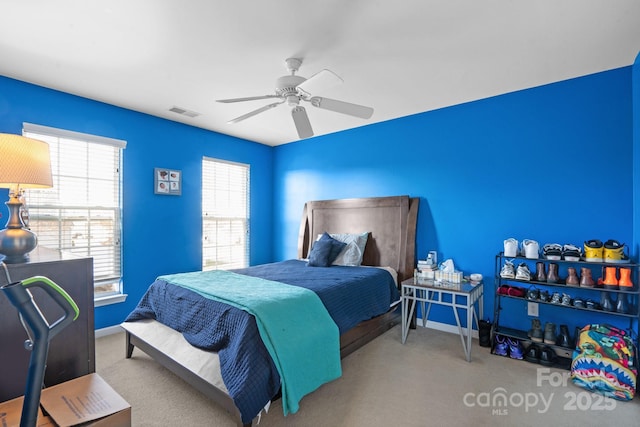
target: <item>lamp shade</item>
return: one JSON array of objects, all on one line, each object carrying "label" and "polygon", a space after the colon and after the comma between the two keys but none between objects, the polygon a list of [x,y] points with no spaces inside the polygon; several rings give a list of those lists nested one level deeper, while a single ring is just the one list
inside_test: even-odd
[{"label": "lamp shade", "polygon": [[0,133],[0,188],[43,188],[52,187],[52,180],[49,145],[45,142],[17,135]]}]

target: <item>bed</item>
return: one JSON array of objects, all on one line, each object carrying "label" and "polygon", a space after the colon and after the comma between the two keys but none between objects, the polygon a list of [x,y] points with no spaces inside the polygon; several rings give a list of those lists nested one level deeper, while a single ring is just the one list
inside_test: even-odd
[{"label": "bed", "polygon": [[[387,267],[397,275],[394,287],[398,285],[405,279],[412,276],[415,263],[415,233],[419,199],[403,196],[388,197],[315,201],[307,202],[304,206],[298,241],[298,259],[283,261],[289,265],[298,265],[309,256],[312,246],[319,235],[325,233],[360,233],[364,231],[369,233],[362,260],[362,266]],[[238,425],[251,425],[251,421],[243,417],[221,377],[220,359],[215,353],[192,346],[181,333],[153,318],[124,322],[122,325],[126,332],[126,357],[131,358],[134,346],[143,351],[223,407],[237,420]],[[339,326],[339,357],[344,357],[388,330],[399,322],[398,310],[390,306],[380,314],[353,325],[336,321]],[[237,274],[263,276],[262,265]],[[330,267],[330,271],[336,273],[341,267]],[[382,270],[366,268],[362,270]]]}]

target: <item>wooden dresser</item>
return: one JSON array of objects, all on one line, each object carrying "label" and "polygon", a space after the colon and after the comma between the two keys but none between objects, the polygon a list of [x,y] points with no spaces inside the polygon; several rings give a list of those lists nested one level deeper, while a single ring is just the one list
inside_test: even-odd
[{"label": "wooden dresser", "polygon": [[[93,282],[93,259],[79,257],[39,247],[30,254],[30,261],[20,264],[7,264],[12,283],[34,276],[44,276],[52,280],[65,290],[78,305],[80,312],[77,319],[50,340],[45,377],[45,386],[51,386],[84,375],[95,372],[95,352]],[[31,352],[24,349],[24,342],[28,337],[20,321],[17,309],[11,304],[4,293],[0,292],[0,402],[17,397],[24,394]],[[34,300],[50,324],[64,314],[45,292],[37,288],[31,288]],[[0,285],[5,285],[7,281],[4,269],[0,269]]]}]

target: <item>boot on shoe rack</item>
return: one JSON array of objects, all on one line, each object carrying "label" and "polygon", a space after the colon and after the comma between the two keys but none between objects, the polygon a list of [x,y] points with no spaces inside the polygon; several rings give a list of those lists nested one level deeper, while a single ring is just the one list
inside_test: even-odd
[{"label": "boot on shoe rack", "polygon": [[547,277],[547,282],[550,283],[558,283],[560,282],[560,278],[558,274],[558,264],[556,263],[550,263],[549,266]]},{"label": "boot on shoe rack", "polygon": [[629,268],[625,268],[621,267],[619,270],[619,274],[620,276],[618,284],[621,289],[626,289],[631,290],[629,289],[633,288],[633,283],[631,277],[631,269]]},{"label": "boot on shoe rack", "polygon": [[618,293],[618,298],[616,302],[616,310],[614,310],[618,313],[622,313],[626,314],[629,312],[626,295],[623,293]]},{"label": "boot on shoe rack", "polygon": [[573,344],[571,338],[569,334],[568,326],[566,325],[560,325],[559,328],[559,334],[557,338],[556,345],[567,348],[572,348]]},{"label": "boot on shoe rack", "polygon": [[556,333],[556,329],[555,324],[551,322],[547,322],[545,325],[544,335],[544,339],[543,339],[545,344],[556,344],[557,338]]},{"label": "boot on shoe rack", "polygon": [[568,267],[567,272],[568,270],[568,275],[566,281],[566,285],[574,286],[578,286],[580,282],[575,268],[573,267]]},{"label": "boot on shoe rack", "polygon": [[536,267],[535,280],[539,282],[545,282],[547,281],[546,268],[545,263],[543,262],[536,262]]},{"label": "boot on shoe rack", "polygon": [[582,267],[581,269],[580,286],[583,287],[594,287],[595,283],[592,276],[592,272],[590,268],[586,267]]},{"label": "boot on shoe rack", "polygon": [[539,319],[535,318],[533,319],[532,320],[532,326],[528,333],[529,338],[533,341],[536,342],[542,343],[543,341],[543,332],[541,328],[541,324]]},{"label": "boot on shoe rack", "polygon": [[617,290],[619,287],[619,282],[617,276],[617,271],[616,267],[605,267],[605,276],[603,282],[604,288],[612,290]]},{"label": "boot on shoe rack", "polygon": [[601,297],[600,304],[602,308],[602,310],[610,312],[614,311],[614,305],[610,297],[609,292],[607,292],[603,291],[602,293],[601,291]]}]

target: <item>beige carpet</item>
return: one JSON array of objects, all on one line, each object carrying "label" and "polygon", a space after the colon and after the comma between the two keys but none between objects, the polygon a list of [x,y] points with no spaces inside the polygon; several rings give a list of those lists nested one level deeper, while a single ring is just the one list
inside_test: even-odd
[{"label": "beige carpet", "polygon": [[[400,342],[400,328],[396,327],[343,360],[343,376],[302,399],[299,412],[284,418],[280,401],[276,401],[260,423],[263,427],[286,426],[417,426],[588,426],[592,425],[635,426],[640,425],[640,397],[628,402],[609,400],[581,389],[564,379],[568,371],[545,368],[539,365],[493,355],[474,341],[471,364],[465,361],[459,336],[422,327],[411,331],[405,345]],[[235,421],[223,410],[137,349],[130,360],[124,358],[124,334],[115,334],[98,339],[96,345],[97,372],[111,384],[132,406],[133,426],[235,426]]]}]

